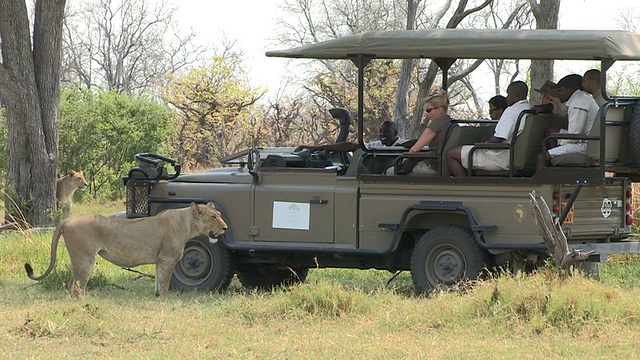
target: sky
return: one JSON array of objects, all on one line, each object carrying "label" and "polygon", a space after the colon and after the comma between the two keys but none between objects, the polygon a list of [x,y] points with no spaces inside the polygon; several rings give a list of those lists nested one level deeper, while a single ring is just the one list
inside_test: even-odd
[{"label": "sky", "polygon": [[[235,41],[235,49],[244,51],[245,57],[244,65],[249,74],[250,82],[253,86],[259,85],[268,88],[272,94],[277,91],[280,85],[280,79],[289,72],[287,68],[292,66],[286,59],[268,58],[263,54],[268,50],[280,49],[273,41],[277,26],[277,18],[285,15],[279,6],[284,0],[171,0],[178,11],[176,20],[185,26],[194,28],[198,33],[198,37],[201,42],[212,45],[219,45],[224,37]],[[616,22],[621,12],[635,7],[636,16],[640,18],[640,6],[637,0],[561,0],[559,29],[618,29]],[[564,69],[557,67],[556,73],[561,73]],[[577,69],[576,72],[585,70]]]},{"label": "sky", "polygon": [[[178,9],[177,20],[184,26],[191,27],[198,32],[198,39],[205,44],[220,47],[224,38],[235,42],[234,49],[242,51],[245,56],[244,67],[249,73],[252,86],[259,85],[271,89],[280,85],[280,79],[286,72],[286,60],[269,58],[264,55],[266,51],[278,48],[273,43],[278,15],[282,16],[283,12],[276,6],[284,0],[173,0],[173,5]],[[277,88],[270,91],[275,92]]]}]

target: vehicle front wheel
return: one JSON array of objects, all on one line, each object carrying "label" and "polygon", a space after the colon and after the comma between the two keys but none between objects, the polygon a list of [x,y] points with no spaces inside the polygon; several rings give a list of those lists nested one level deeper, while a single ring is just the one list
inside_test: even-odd
[{"label": "vehicle front wheel", "polygon": [[171,279],[170,288],[180,290],[193,290],[202,291],[223,290],[228,287],[234,274],[233,271],[234,268],[229,250],[224,245],[222,241],[211,243],[208,237],[204,236],[200,236],[188,241],[185,246],[183,256],[177,264]]},{"label": "vehicle front wheel", "polygon": [[448,225],[436,227],[422,235],[417,242],[412,254],[411,263],[411,271],[416,293],[421,294],[430,292],[438,286],[451,286],[464,279],[476,279],[484,269],[488,254],[476,243],[470,230],[459,226]]},{"label": "vehicle front wheel", "polygon": [[285,267],[250,267],[238,271],[238,279],[244,287],[251,288],[256,288],[266,290],[270,290],[275,287],[282,286],[286,286],[304,282],[308,274],[309,269],[305,267],[292,268],[292,269]]}]

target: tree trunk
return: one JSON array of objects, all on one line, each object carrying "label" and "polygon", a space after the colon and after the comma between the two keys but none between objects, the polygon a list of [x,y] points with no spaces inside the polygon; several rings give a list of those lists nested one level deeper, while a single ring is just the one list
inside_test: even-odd
[{"label": "tree trunk", "polygon": [[544,198],[540,197],[538,202],[535,190],[530,193],[530,201],[533,211],[533,215],[537,226],[549,251],[553,258],[556,266],[563,274],[569,275],[573,274],[571,270],[573,265],[581,261],[587,260],[590,255],[594,254],[594,250],[586,252],[575,249],[569,250],[568,242],[563,230],[557,219],[553,217]]},{"label": "tree trunk", "polygon": [[[418,96],[413,110],[413,114],[407,123],[406,134],[409,137],[416,137],[420,135],[422,124],[421,124],[424,113],[424,104],[430,92],[438,72],[438,66],[431,60],[427,73],[419,83]],[[492,3],[493,0],[487,0],[473,8],[466,9],[468,0],[459,0],[458,4],[453,14],[447,23],[446,28],[456,28],[466,17],[483,9]]]},{"label": "tree trunk", "polygon": [[[532,12],[536,20],[536,29],[557,29],[559,13],[560,0],[529,0]],[[552,80],[554,73],[554,60],[532,60],[530,69],[531,87],[529,97],[531,103],[536,104],[540,103],[540,94],[532,89],[541,87],[546,80]]]},{"label": "tree trunk", "polygon": [[[401,138],[407,138],[408,133],[407,130],[409,107],[408,103],[409,89],[411,75],[414,65],[413,59],[406,59],[403,60],[399,83],[397,91],[395,117],[395,121],[398,127],[398,131]],[[417,10],[420,0],[407,0],[408,9],[407,10],[407,24],[406,29],[411,30],[415,29],[415,23]]]},{"label": "tree trunk", "polygon": [[26,4],[20,1],[0,0],[0,32],[3,60],[0,70],[0,97],[3,98],[7,116],[8,138],[6,193],[5,199],[6,209],[5,220],[35,225],[47,225],[52,223],[52,214],[56,207],[55,198],[56,171],[58,163],[58,140],[60,87],[59,83],[60,65],[60,49],[65,0],[37,0],[36,7],[32,47],[28,14]]}]

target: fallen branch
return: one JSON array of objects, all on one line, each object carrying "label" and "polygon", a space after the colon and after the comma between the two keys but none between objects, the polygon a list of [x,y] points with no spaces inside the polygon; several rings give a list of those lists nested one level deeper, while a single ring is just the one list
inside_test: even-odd
[{"label": "fallen branch", "polygon": [[536,198],[535,190],[530,193],[530,202],[533,209],[534,218],[537,226],[543,237],[544,241],[553,257],[555,265],[568,275],[571,275],[571,266],[577,262],[586,260],[594,251],[585,252],[581,250],[574,249],[569,253],[567,239],[557,217],[553,217],[543,197],[539,197],[540,203]]}]

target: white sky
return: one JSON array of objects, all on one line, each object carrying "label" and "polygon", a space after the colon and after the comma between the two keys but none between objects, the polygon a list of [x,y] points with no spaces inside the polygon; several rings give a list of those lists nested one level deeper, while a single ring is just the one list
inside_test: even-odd
[{"label": "white sky", "polygon": [[[288,72],[286,59],[266,58],[265,51],[280,48],[273,42],[276,26],[276,18],[285,14],[278,6],[284,0],[173,0],[173,5],[178,8],[178,16],[176,20],[185,26],[192,27],[199,33],[198,37],[200,42],[220,46],[223,37],[236,41],[234,48],[245,53],[245,68],[249,73],[250,82],[252,86],[260,85],[268,88],[271,94],[277,92],[280,85],[280,78]],[[622,11],[626,12],[635,7],[635,16],[640,16],[640,3],[636,0],[561,0],[560,29],[619,29],[616,20]],[[563,69],[557,66],[556,74],[562,74]],[[575,68],[574,72],[583,71]]]}]

